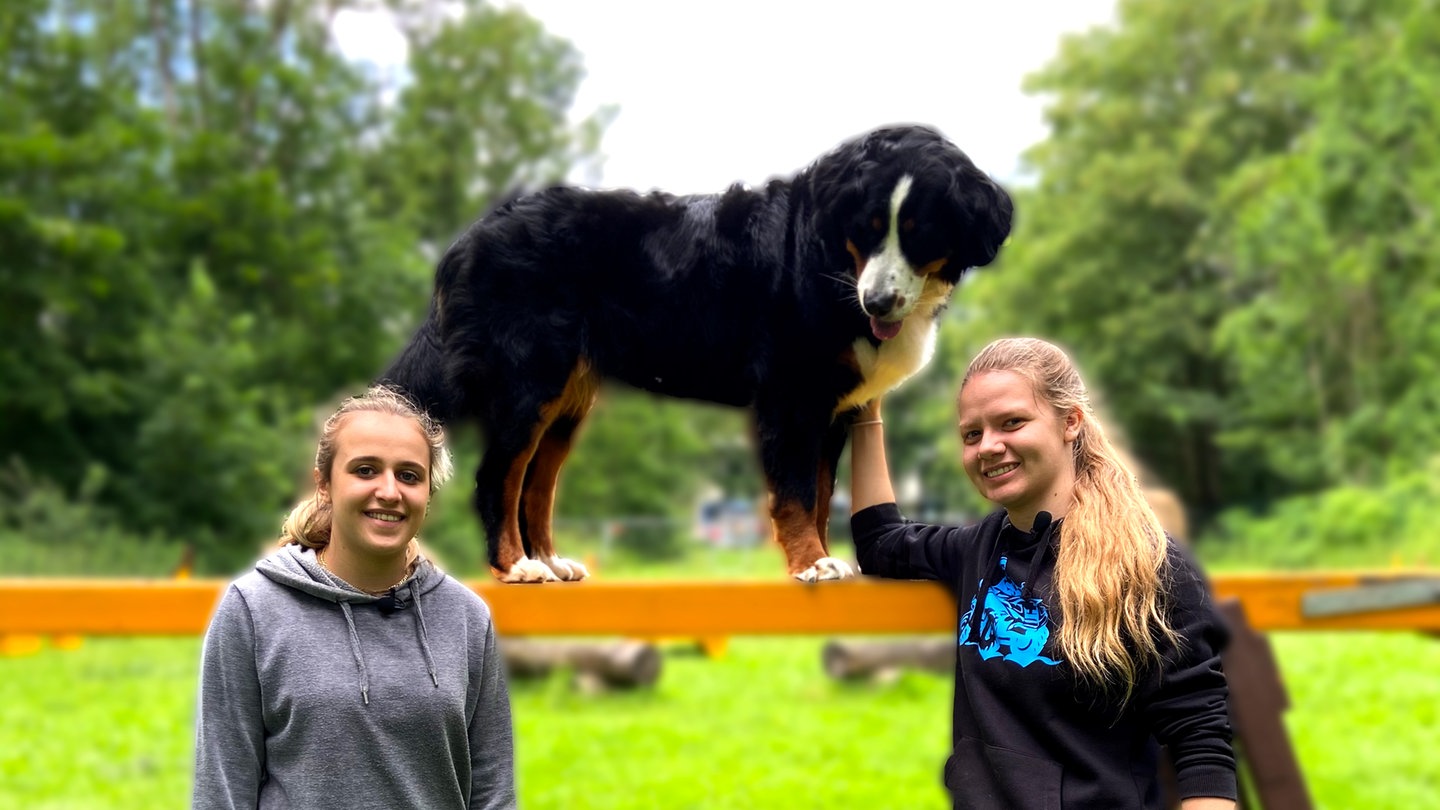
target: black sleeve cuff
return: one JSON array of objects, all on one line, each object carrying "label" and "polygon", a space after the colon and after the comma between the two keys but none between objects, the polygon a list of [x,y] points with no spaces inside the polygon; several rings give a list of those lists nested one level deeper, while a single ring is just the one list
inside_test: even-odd
[{"label": "black sleeve cuff", "polygon": [[893,502],[870,506],[852,515],[851,520],[852,537],[857,539],[892,525],[906,522],[897,505]]},{"label": "black sleeve cuff", "polygon": [[1204,767],[1192,767],[1177,775],[1178,793],[1181,799],[1204,797],[1222,798],[1239,801],[1236,771],[1222,766],[1206,766]]}]

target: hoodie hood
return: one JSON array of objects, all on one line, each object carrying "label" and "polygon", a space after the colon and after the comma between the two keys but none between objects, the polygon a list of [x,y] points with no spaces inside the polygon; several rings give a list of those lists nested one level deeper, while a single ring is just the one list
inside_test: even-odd
[{"label": "hoodie hood", "polygon": [[[292,543],[261,560],[255,566],[259,572],[273,581],[327,601],[339,604],[365,605],[377,603],[386,597],[366,594],[333,575],[318,563],[315,551]],[[445,575],[422,555],[417,557],[414,570],[410,578],[396,590],[419,597],[438,587]]]},{"label": "hoodie hood", "polygon": [[397,618],[404,612],[412,615],[418,643],[418,650],[434,685],[439,686],[435,665],[429,644],[422,605],[423,597],[438,587],[445,580],[445,574],[423,555],[417,556],[412,573],[403,583],[378,596],[367,594],[332,574],[318,563],[315,551],[292,543],[264,558],[255,566],[259,573],[277,583],[337,605],[347,624],[352,655],[360,675],[362,702],[369,705],[369,675],[362,644],[354,619],[354,606],[377,610],[388,618]]}]

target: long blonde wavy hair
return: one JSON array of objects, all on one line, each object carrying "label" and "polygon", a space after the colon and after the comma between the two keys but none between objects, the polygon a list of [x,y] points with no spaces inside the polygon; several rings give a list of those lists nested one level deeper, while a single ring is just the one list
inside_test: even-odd
[{"label": "long blonde wavy hair", "polygon": [[1059,543],[1054,580],[1060,615],[1057,643],[1062,659],[1070,663],[1079,678],[1107,692],[1118,685],[1123,705],[1139,680],[1154,665],[1161,663],[1161,643],[1179,644],[1179,636],[1166,620],[1164,581],[1169,541],[1137,478],[1097,421],[1089,393],[1073,361],[1056,345],[1034,338],[1004,338],[987,345],[972,361],[961,382],[960,390],[978,373],[1009,370],[1029,380],[1040,402],[1047,404],[1061,417],[1078,410],[1083,420],[1073,447],[1075,478],[1073,500],[1059,528]]},{"label": "long blonde wavy hair", "polygon": [[[421,430],[429,446],[429,492],[431,496],[449,479],[453,471],[453,464],[442,426],[396,388],[382,385],[370,387],[363,395],[347,398],[326,420],[321,429],[315,459],[315,469],[326,486],[330,485],[333,465],[337,451],[337,436],[347,417],[358,412],[375,412],[399,416],[413,420]],[[318,489],[295,506],[283,523],[278,545],[298,544],[311,549],[323,549],[329,544],[332,518],[332,507],[329,499],[323,497]]]}]

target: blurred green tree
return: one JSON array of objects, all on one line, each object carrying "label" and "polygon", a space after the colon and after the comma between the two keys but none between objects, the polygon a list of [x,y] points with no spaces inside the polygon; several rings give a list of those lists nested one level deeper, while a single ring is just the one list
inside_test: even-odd
[{"label": "blurred green tree", "polygon": [[1068,38],[1056,59],[1029,80],[1030,90],[1048,95],[1052,136],[1027,154],[1037,181],[1017,195],[1017,230],[997,269],[982,273],[959,295],[967,301],[959,338],[964,358],[996,334],[1036,332],[1070,347],[1115,423],[1152,472],[1178,490],[1201,519],[1226,506],[1264,506],[1280,497],[1377,475],[1389,464],[1414,462],[1437,449],[1436,329],[1437,276],[1433,210],[1439,153],[1434,146],[1437,34],[1435,3],[1423,0],[1359,4],[1318,0],[1246,0],[1218,5],[1121,0],[1117,24]]},{"label": "blurred green tree", "polygon": [[1211,256],[1223,256],[1229,271],[1220,283],[1231,305],[1218,324],[1213,346],[1233,381],[1227,422],[1217,438],[1232,456],[1260,460],[1294,486],[1309,491],[1332,485],[1377,485],[1389,475],[1423,467],[1440,449],[1440,237],[1435,214],[1440,192],[1440,46],[1440,7],[1435,2],[1388,1],[1361,5],[1334,4],[1305,27],[1306,47],[1324,56],[1323,67],[1296,80],[1295,103],[1307,111],[1307,127],[1284,151],[1238,168],[1219,191],[1211,238],[1202,246]]},{"label": "blurred green tree", "polygon": [[601,133],[614,111],[605,107],[572,126],[566,124],[583,72],[580,56],[568,42],[552,35],[518,8],[498,8],[487,2],[468,0],[454,5],[465,13],[436,15],[434,1],[395,0],[391,4],[410,44],[410,75],[403,87],[390,88],[399,94],[394,111],[386,121],[385,148],[371,153],[366,172],[378,207],[419,235],[434,257],[493,201],[518,190],[547,186],[560,180],[577,165],[594,159]]},{"label": "blurred green tree", "polygon": [[[423,30],[401,25],[414,40],[404,102],[390,106],[380,77],[341,56],[330,24],[337,12],[363,4],[304,0],[265,4],[130,0],[25,1],[6,5],[0,24],[0,281],[2,289],[0,444],[37,476],[74,492],[84,479],[104,481],[94,500],[143,533],[157,529],[198,546],[212,571],[252,557],[260,540],[272,535],[308,461],[315,406],[362,387],[399,348],[426,307],[432,264],[416,245],[458,227],[464,208],[480,209],[493,190],[536,177],[556,178],[568,161],[593,149],[596,123],[573,128],[562,115],[580,78],[577,55],[517,12],[493,13],[477,8],[458,18],[440,1],[405,3],[402,11],[444,21]],[[468,196],[450,201],[435,174],[408,163],[428,149],[439,161],[450,148],[462,153],[445,165]],[[425,104],[442,104],[454,131],[477,128],[457,141],[425,141]],[[468,91],[486,101],[463,115]],[[515,54],[539,43],[543,54],[526,60]],[[478,72],[487,52],[506,56]],[[464,87],[445,89],[457,73],[465,73]],[[524,130],[521,144],[499,148]]]}]

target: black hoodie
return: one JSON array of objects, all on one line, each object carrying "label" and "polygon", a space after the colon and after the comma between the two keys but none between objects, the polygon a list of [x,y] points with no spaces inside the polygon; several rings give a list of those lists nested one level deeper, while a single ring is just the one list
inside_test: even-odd
[{"label": "black hoodie", "polygon": [[[1163,647],[1164,670],[1142,678],[1122,710],[1117,699],[1080,686],[1072,669],[1060,659],[1051,635],[1060,620],[1052,589],[1058,521],[1037,537],[1013,527],[1002,509],[969,527],[930,526],[906,521],[894,504],[880,504],[857,513],[851,520],[860,568],[865,574],[890,578],[938,580],[957,594],[957,653],[952,752],[943,776],[957,810],[1056,810],[1076,808],[1161,808],[1158,780],[1159,746],[1167,745],[1176,770],[1181,798],[1208,796],[1236,799],[1236,778],[1227,708],[1227,688],[1218,653],[1228,637],[1195,563],[1171,542],[1165,584],[1169,621],[1183,640],[1182,649]],[[972,612],[980,589],[985,592],[979,617]]]}]

